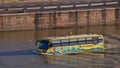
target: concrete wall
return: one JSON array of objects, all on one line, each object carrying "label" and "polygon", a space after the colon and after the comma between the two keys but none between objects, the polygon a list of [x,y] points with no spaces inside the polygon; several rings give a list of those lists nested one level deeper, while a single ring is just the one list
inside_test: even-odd
[{"label": "concrete wall", "polygon": [[12,14],[1,14],[0,17],[0,31],[13,30],[23,30],[32,29],[49,28],[53,28],[70,27],[84,26],[93,25],[102,25],[115,24],[119,24],[120,22],[120,9],[108,9],[100,10],[102,9],[99,9],[95,10],[84,10],[76,11],[56,12],[48,13],[50,12],[42,13],[28,13]]},{"label": "concrete wall", "polygon": [[64,12],[50,13],[45,13],[41,14],[41,13],[36,14],[36,20],[37,20],[36,22],[37,26],[35,27],[42,28],[47,28],[62,27],[73,27],[80,26],[95,25],[102,25],[113,24],[120,23],[120,9],[107,9],[103,10],[100,9],[96,10],[91,10],[87,11],[89,10],[75,11]]},{"label": "concrete wall", "polygon": [[34,14],[7,14],[3,15],[0,15],[0,31],[14,30],[23,30],[30,29],[34,29]]}]

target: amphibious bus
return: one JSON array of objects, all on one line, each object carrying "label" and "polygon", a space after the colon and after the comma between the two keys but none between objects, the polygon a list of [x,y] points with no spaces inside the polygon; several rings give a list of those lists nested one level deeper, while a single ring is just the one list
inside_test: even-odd
[{"label": "amphibious bus", "polygon": [[81,35],[71,35],[67,36],[53,37],[48,37],[41,40],[37,40],[35,44],[35,45],[39,45],[38,49],[36,50],[41,54],[67,54],[74,53],[78,53],[82,51],[97,51],[104,50],[104,39],[102,35],[94,34],[85,34]]}]

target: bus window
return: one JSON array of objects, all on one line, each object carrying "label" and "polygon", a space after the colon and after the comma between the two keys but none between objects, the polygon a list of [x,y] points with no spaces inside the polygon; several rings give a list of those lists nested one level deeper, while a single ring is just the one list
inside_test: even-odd
[{"label": "bus window", "polygon": [[100,36],[101,37],[98,37],[99,42],[102,42],[103,40],[104,39]]},{"label": "bus window", "polygon": [[62,43],[69,42],[69,40],[67,39],[63,40],[61,40]]},{"label": "bus window", "polygon": [[98,43],[98,37],[93,37],[93,43],[96,44]]},{"label": "bus window", "polygon": [[52,43],[60,43],[60,40],[53,40]]},{"label": "bus window", "polygon": [[78,44],[85,44],[85,38],[78,38]]},{"label": "bus window", "polygon": [[102,37],[100,36],[97,38],[102,39]]},{"label": "bus window", "polygon": [[60,46],[60,40],[53,40],[52,42],[52,46]]},{"label": "bus window", "polygon": [[77,43],[77,38],[72,38],[74,39],[70,39],[70,45],[76,45]]},{"label": "bus window", "polygon": [[93,43],[92,37],[88,38],[86,38],[86,44],[90,44]]},{"label": "bus window", "polygon": [[69,45],[69,40],[67,39],[63,40],[61,40],[61,44],[62,46],[66,46]]},{"label": "bus window", "polygon": [[68,46],[69,44],[69,40],[67,39],[63,39],[65,40],[61,40],[61,45],[64,46]]}]

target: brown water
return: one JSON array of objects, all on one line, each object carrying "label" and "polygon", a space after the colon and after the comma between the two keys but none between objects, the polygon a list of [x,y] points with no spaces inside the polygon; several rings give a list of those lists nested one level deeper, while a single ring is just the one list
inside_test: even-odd
[{"label": "brown water", "polygon": [[[52,68],[120,68],[120,25],[112,25],[110,26],[93,26],[74,28],[54,29],[33,30],[27,31],[22,31],[4,32],[0,32],[0,68],[49,68],[47,67]],[[70,31],[74,33],[72,34],[89,34],[93,33],[100,34],[104,35],[105,41],[105,47],[106,45],[105,53],[82,53],[74,55],[50,55],[46,56],[44,55],[40,55],[36,54],[35,49],[38,47],[34,45],[35,40],[50,36],[54,36],[67,35]]]}]

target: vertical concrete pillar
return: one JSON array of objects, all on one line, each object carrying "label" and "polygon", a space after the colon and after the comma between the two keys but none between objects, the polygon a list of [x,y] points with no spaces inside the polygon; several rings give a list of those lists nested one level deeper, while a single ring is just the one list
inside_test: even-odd
[{"label": "vertical concrete pillar", "polygon": [[54,13],[53,14],[53,25],[54,23],[53,28],[56,28],[56,24],[57,20],[56,12]]},{"label": "vertical concrete pillar", "polygon": [[4,28],[3,22],[3,18],[4,17],[0,16],[0,30],[1,32]]},{"label": "vertical concrete pillar", "polygon": [[35,29],[38,29],[38,27],[39,21],[38,23],[39,19],[38,21],[39,17],[39,14],[36,13],[35,15],[34,22]]},{"label": "vertical concrete pillar", "polygon": [[49,27],[52,28],[56,28],[56,13],[49,13]]},{"label": "vertical concrete pillar", "polygon": [[62,25],[61,22],[62,24],[61,17],[61,13],[60,12],[56,14],[56,27],[60,27]]},{"label": "vertical concrete pillar", "polygon": [[78,11],[75,12],[75,17],[76,27],[78,27]]},{"label": "vertical concrete pillar", "polygon": [[106,10],[104,10],[106,9],[102,10],[102,15],[101,13],[102,17],[102,23],[100,24],[105,25],[106,25]]},{"label": "vertical concrete pillar", "polygon": [[87,16],[88,18],[87,11],[80,11],[77,13],[78,15],[77,14],[78,18],[78,26],[86,26],[86,25],[88,21],[86,20],[88,19]]},{"label": "vertical concrete pillar", "polygon": [[53,25],[52,20],[53,22],[52,17],[53,16],[52,13],[49,13],[49,20],[48,18],[49,22],[48,25],[49,23],[49,28],[52,28],[52,23]]},{"label": "vertical concrete pillar", "polygon": [[76,25],[75,30],[75,34],[79,33],[78,32],[78,11],[76,11],[75,14],[75,23],[76,21],[75,27]]},{"label": "vertical concrete pillar", "polygon": [[68,22],[69,26],[67,27],[72,27],[70,26],[75,27],[76,27],[76,19],[77,19],[76,15],[76,11],[72,12],[69,12],[69,21]]},{"label": "vertical concrete pillar", "polygon": [[110,8],[106,9],[106,24],[114,24],[115,22],[115,8]]},{"label": "vertical concrete pillar", "polygon": [[89,18],[90,12],[91,11],[87,11],[86,15],[87,13],[87,26],[91,25],[90,24]]},{"label": "vertical concrete pillar", "polygon": [[86,15],[87,13],[87,32],[85,33],[89,34],[89,33],[90,21],[89,22],[90,11],[87,11]]},{"label": "vertical concrete pillar", "polygon": [[120,9],[115,9],[115,17],[116,21],[115,19],[115,24],[116,24],[120,23]]}]

